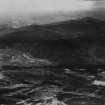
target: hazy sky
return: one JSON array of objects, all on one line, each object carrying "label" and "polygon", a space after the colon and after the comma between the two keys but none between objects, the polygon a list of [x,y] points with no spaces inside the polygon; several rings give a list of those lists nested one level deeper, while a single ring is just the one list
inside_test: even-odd
[{"label": "hazy sky", "polygon": [[75,11],[86,10],[90,10],[93,6],[93,1],[75,0],[0,0],[0,13],[5,13],[9,14],[14,13],[14,14],[19,13],[44,13],[54,12],[61,11]]},{"label": "hazy sky", "polygon": [[[5,16],[5,18],[9,18],[22,16],[22,19],[27,18],[26,15],[29,16],[33,15],[35,16],[46,14],[53,14],[66,12],[67,13],[68,11],[69,15],[71,15],[75,13],[79,13],[83,12],[84,13],[89,11],[93,11],[95,7],[94,3],[98,1],[90,0],[0,0],[0,15],[1,15],[0,17],[3,17],[2,20]],[[63,16],[61,20],[64,18],[66,19],[66,16]],[[57,17],[60,17],[58,16],[53,17],[55,16],[52,17],[55,18],[55,21]],[[42,20],[44,19],[42,18],[41,18]],[[36,22],[38,19],[37,17],[37,19]],[[97,2],[96,4],[98,4]],[[45,20],[45,17],[44,18]],[[59,18],[58,19],[59,21]]]}]

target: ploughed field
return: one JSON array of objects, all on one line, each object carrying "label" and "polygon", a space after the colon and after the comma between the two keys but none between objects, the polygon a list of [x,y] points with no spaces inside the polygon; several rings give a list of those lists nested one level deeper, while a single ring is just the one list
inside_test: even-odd
[{"label": "ploughed field", "polygon": [[104,66],[98,66],[93,65],[89,66],[88,65],[82,66],[64,66],[66,65],[60,66],[57,61],[57,63],[53,61],[45,59],[37,58],[18,50],[8,49],[1,49],[0,52],[0,105],[104,105],[105,103],[105,75]]}]

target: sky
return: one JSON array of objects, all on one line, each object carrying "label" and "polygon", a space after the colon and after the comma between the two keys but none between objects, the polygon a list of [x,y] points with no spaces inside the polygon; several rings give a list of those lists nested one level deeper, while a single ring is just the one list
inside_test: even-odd
[{"label": "sky", "polygon": [[[15,20],[19,18],[19,19],[27,21],[32,20],[32,18],[29,19],[29,17],[34,16],[33,20],[34,19],[36,18],[36,22],[42,20],[40,21],[44,21],[48,22],[46,20],[50,21],[52,19],[54,21],[56,21],[57,18],[57,21],[61,20],[65,20],[69,18],[73,15],[76,14],[80,13],[81,14],[87,13],[94,10],[94,8],[99,7],[96,9],[100,9],[101,6],[96,6],[95,7],[95,3],[96,5],[99,3],[97,3],[98,1],[96,0],[0,0],[0,23],[4,21],[1,20],[11,19]],[[69,15],[66,15],[64,16],[62,13],[69,13]],[[100,5],[104,4],[101,1],[103,0],[100,0]],[[38,16],[42,17],[41,18],[40,17],[38,21]],[[48,17],[45,16],[50,16],[49,20]],[[56,14],[55,17],[53,14]],[[77,15],[73,16],[75,17]],[[61,16],[60,13],[62,14]],[[57,15],[58,13],[59,15]],[[71,16],[69,17],[67,16]],[[104,8],[104,5],[103,6]],[[51,16],[52,15],[52,18]]]},{"label": "sky", "polygon": [[5,13],[9,14],[14,13],[14,14],[19,13],[43,13],[41,14],[45,13],[62,11],[74,11],[87,10],[91,9],[93,5],[93,1],[75,0],[0,0],[0,13]]}]

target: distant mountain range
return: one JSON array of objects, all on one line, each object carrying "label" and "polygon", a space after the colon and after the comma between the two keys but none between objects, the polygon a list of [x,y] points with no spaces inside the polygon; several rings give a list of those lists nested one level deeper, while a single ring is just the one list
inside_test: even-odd
[{"label": "distant mountain range", "polygon": [[31,25],[17,28],[5,27],[7,26],[1,27],[0,32],[1,39],[6,41],[13,41],[15,42],[20,41],[24,42],[24,41],[28,42],[26,41],[34,41],[51,40],[64,39],[68,39],[77,38],[82,36],[83,37],[90,37],[95,36],[93,37],[99,36],[103,36],[103,35],[105,31],[105,21],[93,18],[87,17],[85,18],[78,19],[76,20],[72,20],[64,22],[60,22],[52,24],[42,25]]}]

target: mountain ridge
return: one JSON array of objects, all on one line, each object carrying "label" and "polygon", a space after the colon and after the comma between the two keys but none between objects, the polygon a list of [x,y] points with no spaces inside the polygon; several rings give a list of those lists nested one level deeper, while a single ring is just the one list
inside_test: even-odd
[{"label": "mountain ridge", "polygon": [[65,22],[61,22],[56,24],[42,25],[32,25],[19,28],[16,29],[12,28],[9,30],[13,30],[9,33],[6,33],[5,36],[8,36],[4,38],[4,40],[8,41],[12,40],[10,41],[24,41],[22,42],[27,41],[34,41],[51,40],[64,39],[68,39],[77,38],[82,36],[83,37],[88,36],[92,37],[96,37],[104,34],[105,30],[104,28],[105,26],[105,21],[93,18],[87,17],[88,18],[84,18],[76,20],[72,20]]}]

